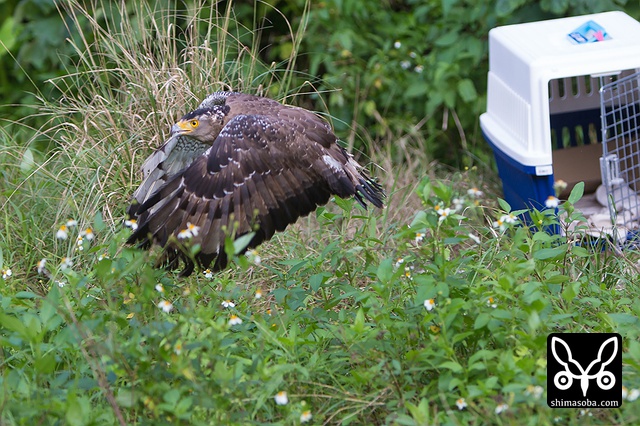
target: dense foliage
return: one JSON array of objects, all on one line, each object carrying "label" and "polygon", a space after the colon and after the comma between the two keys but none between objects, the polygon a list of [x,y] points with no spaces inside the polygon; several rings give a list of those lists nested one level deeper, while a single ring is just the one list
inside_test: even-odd
[{"label": "dense foliage", "polygon": [[[94,240],[107,230],[99,214],[90,225],[91,233],[68,222],[66,234],[44,265],[51,280],[25,291],[13,274],[1,280],[0,342],[3,346],[0,381],[3,424],[22,424],[29,419],[73,425],[112,424],[298,424],[310,417],[312,424],[388,424],[392,425],[461,424],[600,424],[636,423],[640,418],[637,399],[640,361],[637,265],[574,244],[575,233],[563,238],[520,226],[511,212],[488,209],[479,191],[469,187],[471,174],[450,182],[424,179],[416,192],[424,205],[409,224],[386,236],[376,232],[376,215],[352,216],[355,202],[339,202],[337,211],[321,209],[316,216],[320,226],[302,231],[305,236],[286,237],[275,253],[267,249],[238,259],[230,271],[214,276],[206,272],[188,282],[151,268],[148,256],[134,249],[120,250],[128,231],[122,231],[104,245]],[[621,409],[549,409],[546,405],[546,338],[550,332],[615,332],[621,333],[626,346],[624,383],[630,396]],[[580,197],[579,187],[559,211],[572,221],[580,218],[571,205]],[[554,212],[532,212],[535,221],[547,226],[560,224]],[[497,218],[514,217],[492,227],[483,224],[486,215]],[[25,274],[15,265],[15,276]],[[356,231],[350,238],[345,229]]]},{"label": "dense foliage", "polygon": [[[216,40],[206,38],[207,17],[230,8],[233,16],[230,26],[238,25],[234,36],[246,46],[255,47],[262,62],[291,68],[295,72],[293,88],[309,85],[305,91],[319,93],[308,100],[312,109],[325,110],[333,116],[336,130],[351,145],[363,150],[365,144],[398,139],[401,146],[426,140],[429,157],[462,166],[458,152],[463,148],[486,161],[486,146],[478,132],[477,119],[486,104],[487,34],[493,26],[624,8],[633,16],[640,17],[640,7],[622,0],[593,1],[589,0],[528,2],[523,0],[479,1],[456,0],[400,1],[328,0],[316,3],[305,0],[278,0],[264,3],[242,2],[219,2],[211,6],[194,1],[174,1],[168,11],[166,2],[126,2],[124,13],[133,17],[145,3],[145,13],[165,15],[164,23],[172,26],[178,47],[186,47],[185,40],[197,32],[215,49]],[[12,120],[21,120],[28,111],[23,105],[37,105],[36,95],[52,100],[60,98],[61,92],[44,81],[67,73],[76,66],[82,53],[76,47],[94,40],[79,40],[78,28],[74,27],[74,10],[48,0],[6,0],[0,3],[0,59],[0,97],[4,106],[0,110],[0,116]],[[87,2],[93,18],[107,31],[118,31],[119,13],[114,1]],[[298,45],[292,38],[291,27],[305,32]],[[77,22],[85,31],[91,24],[84,18]],[[42,120],[27,120],[28,126],[39,126]],[[194,24],[194,10],[202,21]],[[137,36],[140,43],[145,43],[141,32]],[[22,133],[14,126],[10,131],[15,134]],[[158,51],[153,54],[162,58],[163,53]],[[142,25],[151,23],[145,18]]]},{"label": "dense foliage", "polygon": [[[110,424],[387,424],[391,425],[530,424],[635,424],[640,422],[640,362],[637,252],[620,250],[603,240],[596,246],[581,243],[583,229],[566,226],[582,217],[572,206],[581,196],[580,184],[560,209],[529,212],[536,229],[522,223],[506,203],[494,196],[495,175],[481,167],[453,169],[432,167],[434,157],[464,163],[460,147],[483,159],[475,121],[484,107],[487,29],[494,25],[615,8],[624,2],[592,1],[436,1],[376,2],[340,0],[214,3],[175,2],[170,9],[161,1],[109,2],[0,0],[0,38],[10,51],[0,51],[0,97],[17,106],[4,108],[0,153],[0,424]],[[188,279],[151,267],[156,255],[125,246],[124,207],[137,182],[140,161],[161,143],[175,117],[197,104],[207,92],[221,88],[249,91],[312,107],[331,116],[344,141],[360,148],[370,144],[372,159],[383,167],[372,170],[390,194],[384,211],[362,211],[353,201],[336,199],[247,256],[236,256],[232,267],[216,276],[206,271]],[[620,409],[581,410],[546,407],[546,335],[555,332],[618,332],[623,336],[625,401]],[[562,236],[542,231],[565,226]]]}]

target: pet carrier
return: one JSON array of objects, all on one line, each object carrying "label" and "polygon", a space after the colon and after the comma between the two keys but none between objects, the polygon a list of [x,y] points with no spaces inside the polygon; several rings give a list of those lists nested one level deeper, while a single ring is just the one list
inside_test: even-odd
[{"label": "pet carrier", "polygon": [[[605,212],[609,228],[622,219],[629,219],[628,226],[633,222],[631,208],[622,218],[620,209],[635,201],[635,192],[640,176],[637,170],[638,141],[632,142],[636,129],[635,119],[638,106],[638,82],[635,73],[640,71],[640,23],[621,11],[498,27],[489,31],[489,61],[487,111],[480,116],[481,131],[494,152],[506,200],[514,208],[543,208],[548,197],[555,195],[554,182],[562,180],[568,184],[564,197],[577,182],[584,182],[586,191],[595,203],[598,199],[605,204],[585,207],[594,210],[599,224]],[[607,199],[614,200],[609,209]]]}]

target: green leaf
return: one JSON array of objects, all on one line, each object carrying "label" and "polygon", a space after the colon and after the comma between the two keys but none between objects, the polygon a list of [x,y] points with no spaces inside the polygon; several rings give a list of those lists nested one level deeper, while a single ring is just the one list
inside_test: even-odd
[{"label": "green leaf", "polygon": [[489,314],[487,313],[480,313],[476,318],[476,320],[474,324],[474,329],[479,329],[483,327],[488,323],[491,318]]},{"label": "green leaf", "polygon": [[624,313],[611,313],[607,315],[611,318],[609,319],[613,320],[616,324],[637,324],[639,321],[638,317],[635,316],[630,314]]},{"label": "green leaf", "polygon": [[[180,390],[174,388],[164,393],[163,398],[164,401],[171,406],[174,407],[176,406],[180,398],[181,394]],[[218,366],[218,364],[217,363],[216,366],[216,370]]]},{"label": "green leaf", "polygon": [[474,83],[469,79],[463,79],[458,82],[457,89],[460,96],[465,102],[471,102],[477,99],[477,94]]},{"label": "green leaf", "polygon": [[40,357],[35,359],[34,366],[35,370],[40,373],[46,374],[50,374],[54,371],[56,364],[56,357],[54,353],[48,352]]},{"label": "green leaf", "polygon": [[536,311],[533,311],[529,316],[528,320],[528,324],[531,330],[533,331],[537,330],[541,322],[539,315]]},{"label": "green leaf", "polygon": [[561,284],[566,282],[570,280],[570,276],[560,274],[556,274],[548,277],[545,279],[545,283],[548,284]]},{"label": "green leaf", "polygon": [[500,198],[498,198],[498,202],[501,208],[507,213],[511,211],[511,206],[504,200]]},{"label": "green leaf", "polygon": [[549,248],[545,248],[535,251],[533,255],[534,259],[539,260],[558,260],[563,258],[566,254],[566,248],[567,250],[566,243],[562,245],[557,247]]},{"label": "green leaf", "polygon": [[567,302],[571,302],[577,295],[579,291],[580,287],[580,282],[573,282],[575,283],[567,284],[562,293],[562,298]]},{"label": "green leaf", "polygon": [[568,198],[568,201],[572,204],[574,204],[581,199],[584,193],[584,182],[578,182],[573,188]]},{"label": "green leaf", "polygon": [[427,213],[423,210],[419,210],[416,214],[410,225],[411,229],[418,229],[428,226]]},{"label": "green leaf", "polygon": [[504,17],[511,14],[514,11],[522,4],[523,4],[523,0],[499,0],[496,2],[495,9],[496,15],[499,17]]},{"label": "green leaf", "polygon": [[404,96],[408,99],[423,97],[429,92],[429,86],[421,80],[409,85],[406,89]]},{"label": "green leaf", "polygon": [[0,326],[5,328],[11,331],[17,332],[24,336],[27,336],[26,329],[25,325],[21,321],[15,317],[1,313],[0,314]]},{"label": "green leaf", "polygon": [[99,211],[95,214],[94,219],[94,227],[96,232],[100,232],[104,230],[106,226],[104,223],[103,217],[101,212]]},{"label": "green leaf", "polygon": [[4,19],[4,21],[0,27],[0,57],[7,53],[7,51],[11,51],[16,44],[17,36],[19,32],[15,26],[15,19],[11,16],[9,16]]},{"label": "green leaf", "polygon": [[457,362],[453,361],[446,361],[439,365],[439,368],[445,368],[450,370],[454,372],[455,373],[461,372],[463,369],[461,365]]},{"label": "green leaf", "polygon": [[309,283],[310,287],[313,291],[318,291],[321,285],[325,282],[326,278],[328,278],[328,274],[323,272],[324,273],[320,273],[312,275],[309,279]]},{"label": "green leaf", "polygon": [[438,38],[434,41],[434,44],[441,47],[453,45],[459,38],[459,33],[457,29],[453,30]]},{"label": "green leaf", "polygon": [[452,193],[452,187],[443,183],[444,182],[441,182],[437,185],[433,185],[432,189],[435,195],[446,203],[450,201]]},{"label": "green leaf", "polygon": [[234,254],[236,255],[244,251],[247,247],[255,235],[255,231],[250,233],[246,234],[236,239],[233,243]]},{"label": "green leaf", "polygon": [[353,329],[356,333],[360,333],[364,332],[365,326],[365,321],[364,312],[362,308],[359,308],[356,314],[356,317],[353,325]]},{"label": "green leaf", "polygon": [[389,283],[393,275],[393,261],[390,259],[384,259],[378,267],[376,275],[381,282],[385,284]]},{"label": "green leaf", "polygon": [[85,397],[80,397],[73,393],[72,393],[67,396],[67,409],[65,415],[66,420],[68,425],[75,426],[81,426],[90,423],[89,412],[90,414],[90,405],[88,399]]},{"label": "green leaf", "polygon": [[15,295],[16,298],[21,299],[33,299],[38,298],[38,295],[30,291],[20,291],[15,294]]},{"label": "green leaf", "polygon": [[419,405],[417,406],[409,402],[405,402],[405,406],[409,411],[415,423],[406,423],[409,424],[416,424],[420,425],[425,424],[429,424],[429,404],[427,398],[422,398]]}]

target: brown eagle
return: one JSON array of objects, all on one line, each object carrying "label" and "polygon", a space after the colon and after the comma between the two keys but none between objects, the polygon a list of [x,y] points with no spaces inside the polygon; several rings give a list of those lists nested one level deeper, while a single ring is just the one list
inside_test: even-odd
[{"label": "brown eagle", "polygon": [[337,142],[337,138],[327,123],[312,112],[298,107],[286,106],[268,98],[233,92],[217,92],[210,95],[193,111],[187,114],[171,128],[170,136],[166,143],[147,158],[142,167],[144,180],[134,193],[132,203],[127,211],[129,218],[137,224],[127,243],[148,247],[153,243],[165,247],[159,263],[169,268],[176,268],[181,260],[185,265],[182,276],[193,273],[194,263],[184,247],[198,244],[200,248],[194,259],[201,268],[219,270],[225,267],[228,261],[224,246],[226,236],[237,238],[254,232],[246,248],[255,247],[292,223],[323,205],[334,195],[345,198],[354,196],[365,209],[367,201],[379,208],[383,206],[384,193],[380,185],[370,178],[359,164]]}]

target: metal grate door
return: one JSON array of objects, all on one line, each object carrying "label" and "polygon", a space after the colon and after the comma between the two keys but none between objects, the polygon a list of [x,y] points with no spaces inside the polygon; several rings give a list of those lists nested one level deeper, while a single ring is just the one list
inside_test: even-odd
[{"label": "metal grate door", "polygon": [[606,190],[609,210],[611,215],[612,223],[623,232],[613,234],[624,240],[616,242],[623,244],[628,240],[637,240],[640,209],[640,198],[637,194],[640,187],[640,73],[635,73],[606,84],[601,84],[600,94],[601,108],[603,154],[601,161],[602,182]]}]

